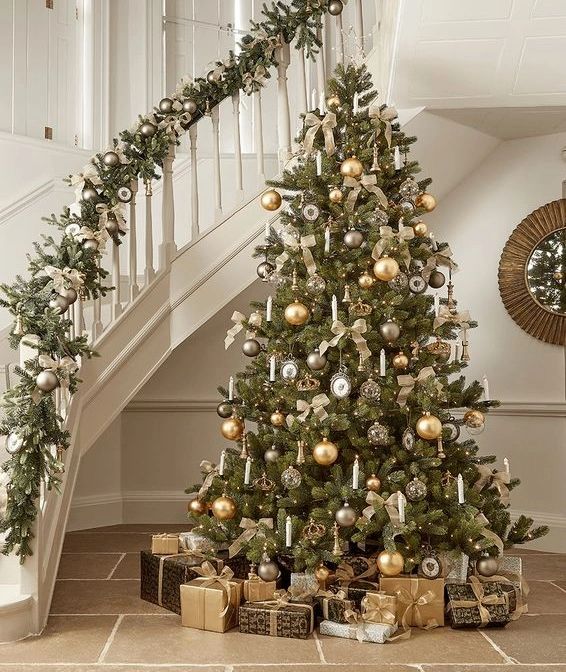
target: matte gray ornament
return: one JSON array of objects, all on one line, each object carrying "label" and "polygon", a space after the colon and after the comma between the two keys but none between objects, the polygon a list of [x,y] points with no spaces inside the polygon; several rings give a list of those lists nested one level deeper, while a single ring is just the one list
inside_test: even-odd
[{"label": "matte gray ornament", "polygon": [[77,291],[73,287],[62,290],[60,294],[67,302],[70,305],[76,302],[78,295]]},{"label": "matte gray ornament", "polygon": [[197,105],[195,101],[188,99],[183,102],[183,111],[192,115],[197,111]]},{"label": "matte gray ornament", "polygon": [[438,289],[442,287],[445,283],[445,275],[439,270],[436,269],[431,272],[428,283],[431,288]]},{"label": "matte gray ornament", "polygon": [[498,560],[492,556],[486,556],[479,558],[476,562],[476,570],[481,576],[488,577],[494,576],[498,572],[499,564]]},{"label": "matte gray ornament", "polygon": [[103,156],[103,162],[105,166],[110,167],[116,167],[120,164],[120,160],[119,156],[116,152],[112,151],[107,151]]},{"label": "matte gray ornament", "polygon": [[97,191],[93,187],[89,186],[85,186],[81,192],[81,196],[84,201],[94,201],[98,200],[99,195]]},{"label": "matte gray ornament", "polygon": [[352,249],[356,249],[360,247],[364,242],[364,238],[363,233],[354,229],[351,229],[346,232],[344,236],[344,243],[348,248]]},{"label": "matte gray ornament", "polygon": [[260,578],[265,581],[271,582],[272,581],[276,581],[279,576],[280,572],[279,566],[272,560],[262,560],[259,564],[257,569],[257,573]]},{"label": "matte gray ornament", "polygon": [[386,322],[381,324],[379,328],[381,336],[388,342],[391,343],[395,341],[399,338],[401,332],[400,328],[398,324],[392,320],[387,320]]},{"label": "matte gray ornament", "polygon": [[258,265],[256,270],[258,277],[264,281],[267,281],[272,272],[276,269],[271,263],[267,261],[263,261]]},{"label": "matte gray ornament", "polygon": [[68,301],[61,295],[54,296],[49,302],[49,308],[56,310],[59,314],[63,314],[68,309],[69,305]]},{"label": "matte gray ornament", "polygon": [[214,70],[210,70],[212,71],[209,71],[206,77],[207,81],[212,84],[213,83],[216,81],[216,78]]},{"label": "matte gray ornament", "polygon": [[140,126],[140,131],[141,135],[147,138],[150,138],[154,136],[157,130],[157,128],[153,123],[149,122],[145,122]]},{"label": "matte gray ornament", "polygon": [[261,346],[259,342],[254,338],[249,338],[244,341],[242,345],[242,350],[245,355],[249,357],[255,357],[259,355],[261,351]]},{"label": "matte gray ornament", "polygon": [[231,417],[233,412],[233,408],[232,404],[228,401],[223,401],[218,404],[217,409],[217,413],[220,417],[225,418]]},{"label": "matte gray ornament", "polygon": [[82,246],[85,250],[91,250],[95,251],[97,250],[99,246],[98,242],[94,239],[87,239],[83,241]]},{"label": "matte gray ornament", "polygon": [[329,15],[337,16],[341,14],[344,8],[344,4],[343,4],[342,0],[330,0],[328,8]]},{"label": "matte gray ornament", "polygon": [[272,464],[277,462],[281,455],[281,452],[277,449],[275,445],[274,444],[264,452],[264,461],[269,464]]},{"label": "matte gray ornament", "polygon": [[321,355],[318,349],[317,348],[307,356],[307,365],[311,370],[316,371],[322,370],[325,366],[327,362],[327,358],[326,355]]},{"label": "matte gray ornament", "polygon": [[105,227],[106,231],[111,235],[115,235],[120,232],[120,228],[117,220],[115,216],[110,213],[106,222]]},{"label": "matte gray ornament", "polygon": [[36,378],[36,385],[39,390],[45,393],[49,393],[56,389],[59,385],[59,380],[56,374],[51,371],[46,370],[39,373]]},{"label": "matte gray ornament", "polygon": [[167,114],[171,113],[173,109],[173,101],[169,98],[166,97],[161,100],[158,105],[160,112]]},{"label": "matte gray ornament", "polygon": [[357,518],[357,514],[355,510],[350,506],[348,502],[345,502],[343,506],[336,511],[335,518],[336,522],[342,527],[352,527],[356,522]]}]

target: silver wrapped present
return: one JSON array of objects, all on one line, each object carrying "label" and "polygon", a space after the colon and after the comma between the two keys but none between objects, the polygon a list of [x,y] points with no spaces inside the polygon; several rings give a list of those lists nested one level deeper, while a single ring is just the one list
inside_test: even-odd
[{"label": "silver wrapped present", "polygon": [[338,623],[324,619],[320,624],[320,634],[336,637],[351,639],[357,639],[360,641],[378,643],[384,643],[397,631],[397,624],[389,624],[362,622],[356,624]]},{"label": "silver wrapped present", "polygon": [[293,572],[291,575],[290,585],[294,592],[305,594],[311,594],[313,595],[317,593],[319,589],[319,583],[314,573],[310,572]]},{"label": "silver wrapped present", "polygon": [[199,551],[203,553],[215,553],[219,550],[217,545],[213,541],[195,532],[189,531],[187,532],[183,532],[179,534],[179,547],[182,552],[191,551]]},{"label": "silver wrapped present", "polygon": [[505,555],[501,557],[497,574],[507,578],[520,592],[521,588],[521,578],[523,574],[522,562],[522,558],[518,556]]},{"label": "silver wrapped present", "polygon": [[443,570],[442,574],[446,584],[461,583],[466,583],[468,575],[469,556],[459,551],[454,550],[452,551],[443,551],[439,553],[439,557]]}]

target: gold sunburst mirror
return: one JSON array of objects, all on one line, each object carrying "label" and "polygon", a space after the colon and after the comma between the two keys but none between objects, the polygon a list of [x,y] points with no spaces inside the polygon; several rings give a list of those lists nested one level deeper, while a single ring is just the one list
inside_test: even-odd
[{"label": "gold sunburst mirror", "polygon": [[510,236],[502,252],[499,267],[499,287],[502,300],[510,316],[524,330],[532,336],[546,342],[559,345],[566,345],[566,199],[560,199],[542,206],[523,219]]}]

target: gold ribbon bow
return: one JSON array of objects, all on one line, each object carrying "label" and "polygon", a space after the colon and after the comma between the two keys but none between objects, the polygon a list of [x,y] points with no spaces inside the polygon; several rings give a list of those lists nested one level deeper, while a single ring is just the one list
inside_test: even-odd
[{"label": "gold ribbon bow", "polygon": [[355,178],[347,176],[344,179],[344,186],[351,189],[348,195],[345,206],[347,211],[353,211],[356,201],[363,187],[367,190],[367,191],[376,195],[382,207],[387,208],[388,202],[384,193],[380,188],[376,186],[377,178],[375,174],[368,175],[364,174],[359,180]]},{"label": "gold ribbon bow", "polygon": [[179,136],[184,134],[187,126],[192,119],[192,114],[185,112],[180,114],[170,114],[164,117],[158,124],[158,128],[163,129],[170,136],[174,135]]},{"label": "gold ribbon bow", "polygon": [[[243,323],[246,319],[246,316],[242,313],[238,311],[234,311],[230,320],[236,324],[228,330],[224,342],[226,350],[234,341],[236,336],[244,327]],[[261,326],[262,320],[261,314],[257,312],[253,312],[248,319],[248,325],[258,328]],[[254,332],[248,330],[246,333],[246,338],[253,337]]]},{"label": "gold ribbon bow", "polygon": [[220,612],[219,616],[225,616],[231,606],[230,602],[231,588],[230,581],[234,578],[234,573],[231,568],[224,566],[222,570],[219,574],[213,565],[208,560],[199,567],[194,567],[193,571],[200,575],[193,580],[201,582],[201,586],[204,588],[214,585],[215,583],[219,583],[227,597],[227,603],[225,608]]},{"label": "gold ribbon bow", "polygon": [[[428,281],[431,273],[439,266],[443,266],[455,271],[459,268],[452,258],[452,252],[449,246],[445,245],[441,249],[434,253],[428,258],[426,263],[421,272],[424,279]],[[422,249],[428,249],[424,245]]]},{"label": "gold ribbon bow", "polygon": [[[499,574],[489,577],[484,577],[480,576],[476,577],[483,583],[495,582],[512,585],[515,591],[516,601],[516,608],[511,614],[511,621],[518,620],[523,614],[528,613],[528,604],[526,599],[530,591],[529,586],[525,578],[521,575],[510,572],[503,572]],[[519,583],[520,589],[516,589],[515,583]]]},{"label": "gold ribbon bow", "polygon": [[77,200],[81,198],[81,193],[87,182],[94,186],[98,186],[102,184],[102,181],[99,174],[97,166],[93,163],[88,163],[82,168],[81,172],[70,176],[70,185],[75,188],[75,192]]},{"label": "gold ribbon bow", "polygon": [[43,271],[48,277],[52,278],[54,290],[60,293],[64,290],[70,287],[78,291],[81,289],[84,283],[84,274],[80,272],[76,269],[72,269],[66,266],[62,269],[49,265],[44,267]]},{"label": "gold ribbon bow", "polygon": [[477,491],[481,491],[486,485],[488,485],[497,489],[499,493],[501,503],[506,506],[510,503],[510,495],[508,487],[510,480],[510,475],[505,471],[493,471],[488,465],[482,464],[478,464],[476,467],[479,473],[479,479],[474,483],[474,487]]},{"label": "gold ribbon bow", "polygon": [[409,268],[411,259],[407,243],[409,240],[413,239],[415,235],[412,227],[402,226],[396,232],[390,225],[380,226],[380,238],[376,243],[372,251],[372,258],[378,260],[384,252],[389,250],[390,247],[398,241],[400,248],[401,257],[407,268]]},{"label": "gold ribbon bow", "polygon": [[308,112],[305,117],[304,124],[309,128],[306,132],[303,144],[306,152],[309,154],[313,151],[315,137],[319,130],[322,129],[325,145],[325,149],[327,156],[332,156],[335,152],[335,143],[332,129],[337,126],[336,115],[332,112],[328,112],[322,120],[315,113]]},{"label": "gold ribbon bow", "polygon": [[329,347],[336,347],[343,336],[349,334],[354,342],[363,362],[370,357],[371,353],[367,345],[366,339],[361,335],[367,332],[367,325],[365,319],[359,318],[353,323],[351,327],[347,327],[339,320],[334,321],[331,327],[331,332],[336,336],[329,341],[323,340],[319,346],[321,356],[327,351]]},{"label": "gold ribbon bow", "polygon": [[295,418],[291,413],[287,417],[287,424],[290,428],[295,420],[301,422],[305,422],[311,410],[316,417],[321,422],[328,418],[328,414],[324,407],[330,403],[330,400],[324,392],[314,396],[310,403],[305,400],[298,399],[296,403],[297,409],[301,414]]},{"label": "gold ribbon bow", "polygon": [[272,59],[274,52],[281,44],[281,40],[279,36],[273,36],[268,34],[266,30],[262,28],[257,28],[259,29],[252,31],[255,36],[252,40],[241,45],[243,50],[251,50],[260,43],[262,46],[262,50],[267,59]]},{"label": "gold ribbon bow", "polygon": [[370,521],[378,508],[385,508],[390,520],[393,525],[399,525],[398,494],[397,492],[392,493],[386,500],[377,493],[373,491],[369,491],[366,497],[366,501],[368,505],[362,512],[363,517]]},{"label": "gold ribbon bow", "polygon": [[[285,232],[282,237],[282,241],[286,247],[290,248],[295,253],[302,249],[304,263],[308,273],[312,276],[316,273],[316,265],[310,248],[316,246],[316,239],[314,235],[302,236],[299,241],[293,236]],[[285,263],[289,258],[288,252],[284,252],[276,258],[276,267],[277,271],[281,270]]]},{"label": "gold ribbon bow", "polygon": [[87,240],[94,240],[98,244],[98,248],[101,253],[104,249],[105,245],[109,238],[109,235],[105,229],[94,231],[90,228],[86,226],[82,226],[76,237],[80,242]]},{"label": "gold ribbon bow", "polygon": [[493,531],[486,528],[490,523],[484,514],[480,512],[476,515],[475,520],[482,527],[481,534],[484,538],[491,542],[491,544],[496,546],[498,550],[498,555],[503,555],[504,545],[502,539]]},{"label": "gold ribbon bow", "polygon": [[336,570],[336,579],[342,588],[348,588],[349,584],[356,581],[364,580],[373,585],[377,588],[377,584],[372,583],[369,579],[370,577],[374,577],[377,572],[377,568],[375,559],[367,558],[368,568],[358,575],[356,575],[353,567],[349,562],[345,561],[340,564]]},{"label": "gold ribbon bow", "polygon": [[394,592],[400,602],[407,605],[403,613],[401,624],[403,631],[410,631],[409,622],[416,624],[417,627],[426,630],[438,627],[438,622],[434,619],[429,619],[425,625],[420,608],[434,601],[435,596],[434,592],[430,590],[420,595],[417,595],[419,584],[419,579],[410,579],[410,590],[403,588],[399,588]]},{"label": "gold ribbon bow", "polygon": [[99,228],[104,229],[111,214],[114,216],[118,224],[121,233],[125,233],[127,229],[125,224],[124,215],[124,203],[118,203],[109,208],[107,204],[99,203],[94,207],[99,215]]},{"label": "gold ribbon bow", "polygon": [[249,518],[242,518],[239,527],[244,530],[236,540],[229,546],[229,556],[230,558],[238,554],[242,549],[243,545],[249,542],[258,534],[263,535],[260,525],[263,525],[273,530],[273,518],[260,518],[257,522]]},{"label": "gold ribbon bow", "polygon": [[[400,387],[401,388],[397,397],[397,403],[402,407],[406,406],[408,397],[417,383],[423,383],[431,377],[434,378],[436,377],[433,367],[424,367],[415,378],[410,374],[406,374],[397,376],[397,382]],[[442,390],[442,384],[438,381],[436,381],[436,389],[439,394]]]},{"label": "gold ribbon bow", "polygon": [[502,604],[506,604],[506,596],[499,596],[495,594],[485,595],[484,587],[481,581],[476,576],[470,576],[469,583],[476,599],[474,600],[450,600],[448,606],[448,610],[456,608],[478,608],[481,621],[481,627],[485,627],[490,621],[490,614],[486,606]]},{"label": "gold ribbon bow", "polygon": [[439,308],[439,314],[434,318],[433,329],[435,330],[446,323],[451,323],[463,329],[469,328],[470,315],[468,310],[460,312],[452,312],[448,306],[443,304]]},{"label": "gold ribbon bow", "polygon": [[375,121],[376,130],[375,134],[376,138],[380,135],[382,128],[382,123],[384,127],[384,134],[389,148],[391,147],[392,137],[392,121],[398,116],[397,111],[394,107],[382,106],[375,103],[370,106],[368,113],[370,118]]},{"label": "gold ribbon bow", "polygon": [[207,460],[203,460],[200,464],[201,473],[202,472],[206,474],[206,476],[198,492],[197,497],[199,499],[203,499],[206,495],[214,479],[218,474],[218,467],[214,464]]},{"label": "gold ribbon bow", "polygon": [[[396,622],[396,614],[394,606],[395,602],[395,597],[386,594],[385,591],[378,591],[376,592],[368,592],[361,602],[362,613],[366,621],[374,623],[382,623],[392,625]],[[391,608],[393,605],[393,611]]]},{"label": "gold ribbon bow", "polygon": [[267,79],[267,70],[262,64],[258,64],[253,72],[245,72],[242,78],[243,87],[246,94],[249,95],[263,87]]}]

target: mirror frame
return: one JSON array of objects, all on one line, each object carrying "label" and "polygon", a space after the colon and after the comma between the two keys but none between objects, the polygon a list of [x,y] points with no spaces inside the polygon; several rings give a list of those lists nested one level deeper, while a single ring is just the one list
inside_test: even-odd
[{"label": "mirror frame", "polygon": [[559,199],[538,208],[521,221],[507,241],[501,255],[498,274],[500,295],[504,305],[511,318],[525,331],[532,336],[542,341],[558,345],[566,345],[566,315],[555,313],[544,307],[536,300],[529,289],[527,277],[527,266],[533,252],[540,242],[556,231],[566,227],[566,199]]}]

